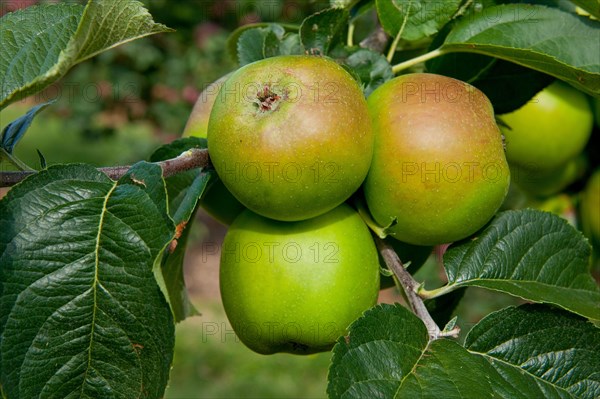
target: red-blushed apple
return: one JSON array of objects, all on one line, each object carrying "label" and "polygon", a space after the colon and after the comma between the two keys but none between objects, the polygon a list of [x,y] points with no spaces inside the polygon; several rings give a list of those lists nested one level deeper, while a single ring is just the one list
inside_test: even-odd
[{"label": "red-blushed apple", "polygon": [[360,87],[350,74],[331,59],[314,56],[279,56],[258,61],[244,66],[233,73],[220,90],[211,113],[208,129],[208,146],[214,166],[228,190],[244,205],[260,215],[283,221],[296,221],[318,216],[338,206],[360,187],[368,171],[372,156],[373,136],[367,105]]},{"label": "red-blushed apple", "polygon": [[484,94],[467,83],[440,75],[418,73],[399,76],[376,89],[367,99],[376,137],[373,160],[364,188],[367,204],[375,221],[382,226],[388,226],[388,233],[400,241],[416,245],[435,245],[460,240],[474,233],[490,220],[502,203],[509,187],[510,175],[504,152],[501,134],[495,122],[492,105]]}]

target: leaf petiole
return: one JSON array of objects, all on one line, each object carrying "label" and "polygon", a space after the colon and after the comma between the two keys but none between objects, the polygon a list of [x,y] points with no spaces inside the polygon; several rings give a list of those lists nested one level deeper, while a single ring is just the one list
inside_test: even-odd
[{"label": "leaf petiole", "polygon": [[441,48],[439,48],[434,50],[417,57],[410,59],[395,65],[392,68],[393,73],[396,74],[399,72],[421,63],[437,57],[449,52]]}]

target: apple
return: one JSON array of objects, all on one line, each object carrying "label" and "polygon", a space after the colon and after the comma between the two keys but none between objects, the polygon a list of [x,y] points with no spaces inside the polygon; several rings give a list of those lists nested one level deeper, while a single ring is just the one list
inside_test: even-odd
[{"label": "apple", "polygon": [[294,222],[280,222],[260,216],[249,210],[242,212],[230,227],[224,240],[221,253],[220,282],[221,297],[228,319],[241,341],[252,350],[262,354],[281,352],[306,354],[329,350],[340,336],[344,335],[349,324],[377,302],[379,287],[378,253],[369,230],[356,211],[343,203],[333,210],[312,219]]},{"label": "apple", "polygon": [[434,74],[417,73],[399,76],[378,87],[367,99],[376,137],[372,165],[364,185],[364,190],[368,207],[375,221],[382,226],[387,226],[387,232],[396,239],[414,245],[430,246],[457,241],[473,234],[491,219],[502,203],[509,187],[510,173],[504,152],[501,134],[495,122],[492,105],[483,93],[465,82]]},{"label": "apple", "polygon": [[594,106],[594,112],[596,124],[597,127],[600,128],[600,99],[598,98],[594,98],[592,99]]},{"label": "apple", "polygon": [[528,194],[537,197],[547,197],[558,193],[577,180],[585,173],[588,163],[586,156],[582,154],[572,159],[568,160],[565,164],[555,169],[545,170],[541,170],[525,168],[515,165],[510,166],[512,181],[521,189]]},{"label": "apple", "polygon": [[[233,221],[245,208],[227,189],[220,179],[216,179],[206,190],[199,202],[203,209],[214,218],[225,225],[230,225]],[[206,138],[209,118],[214,102],[217,96],[218,92],[229,75],[229,74],[220,78],[206,87],[199,96],[194,106],[184,129],[182,136],[187,137],[192,136],[197,137]]]},{"label": "apple", "polygon": [[292,55],[267,58],[244,66],[233,73],[220,90],[210,116],[208,130],[208,146],[214,167],[229,191],[244,205],[260,215],[283,221],[296,221],[318,216],[338,206],[360,187],[368,171],[372,156],[373,134],[366,102],[360,87],[348,72],[332,60],[324,57]]},{"label": "apple", "polygon": [[562,167],[570,160],[582,152],[590,136],[593,126],[593,114],[590,104],[586,95],[566,83],[557,80],[537,94],[527,104],[512,112],[498,116],[505,126],[500,127],[505,137],[506,147],[506,156],[509,164],[525,169],[541,171],[550,171]]},{"label": "apple", "polygon": [[589,179],[581,196],[579,207],[580,224],[584,233],[590,240],[596,255],[596,260],[600,259],[600,169],[596,169],[595,171]]},{"label": "apple", "polygon": [[206,138],[208,129],[208,123],[211,112],[219,91],[225,81],[226,81],[230,74],[226,74],[214,82],[208,85],[201,93],[196,101],[183,132],[182,137],[188,137],[190,136]]}]

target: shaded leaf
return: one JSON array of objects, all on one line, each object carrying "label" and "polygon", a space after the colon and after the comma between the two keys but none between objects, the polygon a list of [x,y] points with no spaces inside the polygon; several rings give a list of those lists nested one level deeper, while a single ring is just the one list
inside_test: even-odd
[{"label": "shaded leaf", "polygon": [[368,49],[359,49],[353,52],[349,56],[344,59],[344,65],[351,69],[355,76],[358,76],[362,84],[363,91],[366,97],[370,95],[375,89],[387,81],[394,77],[391,66],[385,57],[381,54]]},{"label": "shaded leaf", "polygon": [[20,139],[22,138],[33,121],[38,112],[54,102],[54,100],[34,106],[24,115],[10,123],[5,127],[0,135],[0,146],[10,154],[12,154],[14,148]]},{"label": "shaded leaf", "polygon": [[174,346],[174,330],[172,314],[152,272],[153,264],[173,235],[174,226],[167,213],[166,195],[160,166],[142,162],[135,165],[117,182],[87,165],[53,166],[28,178],[13,188],[0,203],[0,384],[8,398],[63,397],[97,398],[102,397],[161,397],[167,384]]},{"label": "shaded leaf", "polygon": [[440,74],[458,79],[469,83],[481,90],[491,101],[497,114],[501,114],[511,112],[519,108],[529,101],[536,94],[556,79],[551,76],[517,64],[484,55],[469,53],[452,53],[434,59],[427,63],[428,72]]},{"label": "shaded leaf", "polygon": [[596,18],[600,20],[600,3],[596,0],[572,0],[572,2],[586,11]]},{"label": "shaded leaf", "polygon": [[536,5],[518,4],[508,4],[487,8],[462,20],[451,29],[442,46],[442,51],[451,52],[472,52],[497,57],[554,76],[571,84],[581,91],[600,96],[600,22],[577,16],[559,9]]},{"label": "shaded leaf", "polygon": [[341,39],[347,27],[349,16],[348,10],[344,8],[328,8],[305,18],[300,27],[300,40],[305,52],[312,54],[328,55],[330,49],[333,49],[337,43],[341,42]]},{"label": "shaded leaf", "polygon": [[[184,279],[184,259],[191,223],[198,208],[198,201],[205,191],[209,183],[213,177],[212,172],[203,172],[197,169],[177,174],[165,179],[166,186],[169,198],[169,211],[177,227],[175,237],[164,255],[160,264],[155,268],[155,273],[160,273],[161,278],[157,279],[165,292],[177,323],[190,316],[199,314],[189,298]],[[176,140],[157,149],[150,157],[150,162],[156,162],[177,157],[183,152],[192,148],[207,148],[207,143],[205,138],[189,137]]]}]

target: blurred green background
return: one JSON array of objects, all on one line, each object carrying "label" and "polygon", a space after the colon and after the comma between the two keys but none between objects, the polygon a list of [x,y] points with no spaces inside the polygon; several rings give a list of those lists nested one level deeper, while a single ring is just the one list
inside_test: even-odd
[{"label": "blurred green background", "polygon": [[[0,111],[0,127],[23,114],[34,104],[55,99],[55,103],[41,113],[15,151],[19,158],[35,168],[40,166],[36,149],[41,152],[48,163],[83,162],[104,166],[132,163],[145,158],[158,146],[180,136],[193,105],[202,89],[236,67],[225,50],[226,37],[238,26],[261,21],[300,23],[305,16],[328,6],[328,1],[247,0],[224,1],[184,1],[150,0],[144,2],[156,20],[176,29],[175,33],[152,36],[117,47],[77,66],[62,80],[45,91]],[[170,384],[165,397],[173,399],[222,398],[324,398],[330,353],[301,357],[285,354],[269,356],[257,355],[243,346],[232,332],[220,303],[218,288],[218,253],[206,257],[205,243],[220,243],[225,232],[224,228],[201,212],[193,227],[191,244],[186,258],[186,280],[194,303],[203,315],[186,320],[177,326],[176,349]],[[489,312],[520,301],[513,298],[478,289],[469,289],[457,311],[464,332]],[[443,284],[444,275],[438,261],[433,255],[416,277],[431,289]],[[33,4],[37,1],[8,1],[0,10],[4,12]],[[395,289],[382,291],[381,300],[387,302],[402,300]],[[562,208],[556,212],[566,214]]]}]

